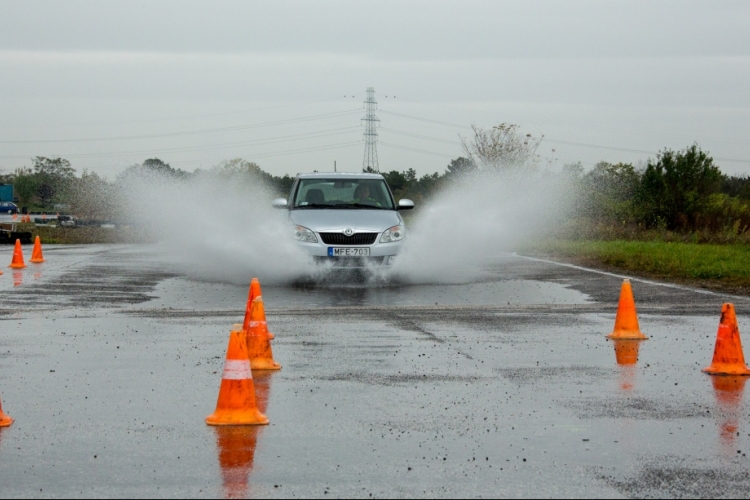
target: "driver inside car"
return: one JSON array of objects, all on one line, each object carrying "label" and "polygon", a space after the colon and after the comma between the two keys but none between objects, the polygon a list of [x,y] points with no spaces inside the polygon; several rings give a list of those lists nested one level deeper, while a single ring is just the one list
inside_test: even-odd
[{"label": "driver inside car", "polygon": [[382,205],[378,201],[371,197],[370,190],[369,186],[365,184],[361,184],[355,189],[354,196],[354,202],[358,204],[362,204],[373,205],[380,207]]}]

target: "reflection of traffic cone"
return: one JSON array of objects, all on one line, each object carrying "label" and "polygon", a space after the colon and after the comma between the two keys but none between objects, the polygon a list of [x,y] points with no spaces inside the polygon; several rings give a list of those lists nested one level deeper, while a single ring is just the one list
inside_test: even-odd
[{"label": "reflection of traffic cone", "polygon": [[23,253],[20,240],[17,239],[15,246],[11,265],[9,267],[13,269],[22,269],[26,267],[24,260]]},{"label": "reflection of traffic cone", "polygon": [[36,264],[45,262],[43,255],[40,237],[36,235],[35,243],[33,248],[32,257],[30,262]]},{"label": "reflection of traffic cone", "polygon": [[622,285],[621,292],[615,324],[614,331],[607,337],[614,339],[639,339],[643,340],[648,338],[640,331],[637,315],[635,303],[630,280],[625,279]]},{"label": "reflection of traffic cone", "polygon": [[257,438],[260,428],[256,426],[221,426],[215,428],[217,441],[219,465],[221,469],[225,498],[249,498],[248,489],[249,475],[252,471]]},{"label": "reflection of traffic cone", "polygon": [[711,377],[717,403],[720,411],[715,413],[720,420],[719,423],[720,440],[725,453],[734,455],[736,437],[739,427],[739,422],[741,417],[742,403],[742,399],[746,383],[748,378],[744,376],[722,376],[720,377]]},{"label": "reflection of traffic cone", "polygon": [[7,415],[3,413],[1,400],[0,402],[0,428],[9,426],[13,423],[13,419]]},{"label": "reflection of traffic cone", "polygon": [[22,286],[23,282],[23,273],[19,271],[14,271],[13,274],[13,283],[14,287]]},{"label": "reflection of traffic cone", "polygon": [[641,340],[625,340],[613,339],[616,357],[616,361],[619,366],[620,375],[619,380],[620,388],[625,391],[629,391],[633,389],[635,385],[636,372],[636,368]]},{"label": "reflection of traffic cone", "polygon": [[714,354],[712,364],[703,370],[704,372],[715,375],[750,375],[750,371],[745,363],[735,311],[733,304],[725,303],[722,307],[722,313],[716,341]]},{"label": "reflection of traffic cone", "polygon": [[617,365],[633,365],[637,364],[640,345],[640,341],[636,340],[625,340],[615,339],[614,343]]},{"label": "reflection of traffic cone", "polygon": [[258,297],[252,301],[251,316],[246,335],[249,357],[252,369],[257,370],[280,370],[282,366],[274,361],[266,324],[265,319],[264,305],[262,297]]},{"label": "reflection of traffic cone", "polygon": [[254,385],[248,355],[245,333],[240,329],[239,325],[235,325],[230,337],[216,410],[212,415],[206,418],[206,423],[210,425],[264,425],[270,422],[258,409],[256,405]]},{"label": "reflection of traffic cone", "polygon": [[[249,324],[251,320],[251,314],[252,304],[255,299],[262,296],[262,292],[260,283],[257,278],[253,278],[251,282],[248,299],[246,306],[246,310],[245,317],[243,323],[243,330],[247,331],[249,328]],[[266,332],[270,339],[276,338],[266,327]],[[265,314],[262,321],[266,322]]]},{"label": "reflection of traffic cone", "polygon": [[266,414],[267,409],[270,396],[271,386],[272,379],[276,372],[274,371],[267,371],[264,370],[255,372],[253,379],[255,387],[256,401],[257,406],[261,413]]},{"label": "reflection of traffic cone", "polygon": [[[257,438],[263,427],[257,426],[220,426],[214,428],[217,436],[217,444],[219,452],[219,464],[221,469],[225,495],[226,498],[247,498],[251,496],[248,490],[248,477],[252,472],[254,456]],[[271,387],[271,381],[276,372],[270,371],[259,371],[253,378],[255,389],[257,407],[261,413],[266,413]]]}]

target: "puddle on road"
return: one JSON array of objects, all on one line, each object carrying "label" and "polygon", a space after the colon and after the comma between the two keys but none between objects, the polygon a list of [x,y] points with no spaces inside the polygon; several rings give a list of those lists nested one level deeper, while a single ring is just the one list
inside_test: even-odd
[{"label": "puddle on road", "polygon": [[[563,305],[591,303],[587,295],[557,283],[523,280],[496,281],[455,285],[365,286],[347,286],[263,287],[264,302],[269,309],[369,306],[461,306],[558,304]],[[160,282],[153,293],[159,298],[142,305],[144,307],[165,306],[177,308],[209,309],[214,308],[242,308],[247,296],[247,287],[228,284],[199,282],[177,278]]]}]

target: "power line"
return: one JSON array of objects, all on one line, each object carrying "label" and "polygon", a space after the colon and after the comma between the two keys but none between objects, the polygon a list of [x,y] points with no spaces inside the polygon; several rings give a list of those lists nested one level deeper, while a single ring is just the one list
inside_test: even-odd
[{"label": "power line", "polygon": [[[267,111],[292,107],[306,106],[312,104],[317,104],[328,103],[338,101],[338,99],[330,99],[321,101],[309,101],[301,103],[296,103],[265,107],[232,111],[199,114],[193,115],[174,116],[170,117],[122,121],[116,122],[90,124],[71,124],[46,126],[42,128],[52,128],[56,129],[61,128],[82,127],[97,126],[97,127],[135,124],[142,123],[151,123],[175,121],[188,120],[196,118],[200,118],[241,114],[263,111]],[[19,128],[29,129],[28,128],[37,127],[33,125],[17,125],[13,126],[6,126],[0,127],[0,130],[11,129],[15,130]]]},{"label": "power line", "polygon": [[438,142],[455,145],[463,145],[457,141],[452,141],[445,139],[436,138],[434,137],[411,133],[385,127],[381,127],[380,130],[386,131],[400,135],[417,138]]},{"label": "power line", "polygon": [[[270,138],[236,142],[205,145],[180,148],[168,148],[133,151],[123,151],[107,153],[87,153],[65,154],[65,158],[79,158],[103,156],[126,156],[144,154],[197,151],[221,147],[235,147],[254,144],[271,144],[280,142],[284,142],[289,139],[296,138],[305,139],[327,137],[349,133],[359,129],[360,127],[354,126],[344,128],[274,137]],[[0,156],[0,159],[28,159],[28,156]]]},{"label": "power line", "polygon": [[[584,143],[554,139],[543,137],[543,140],[555,144],[561,144],[587,148],[599,149],[623,152],[629,152],[642,154],[655,155],[659,152],[627,148],[625,148]],[[424,122],[465,129],[471,129],[471,127],[443,121],[429,119],[401,113],[392,112],[381,110],[381,113],[387,114]],[[718,157],[713,157],[714,160],[719,161],[750,164],[750,160]],[[426,136],[421,136],[425,139],[442,142],[447,142],[447,141]],[[382,128],[386,130],[403,135],[410,135],[409,133]],[[411,136],[418,137],[415,133]]]},{"label": "power line", "polygon": [[469,126],[457,124],[436,120],[424,118],[406,114],[388,111],[381,110],[380,112],[386,114],[392,115],[419,121],[460,128],[465,129],[471,130],[471,127]]},{"label": "power line", "polygon": [[0,144],[21,144],[54,143],[93,142],[122,140],[145,139],[167,137],[197,135],[205,133],[212,133],[243,130],[262,127],[283,125],[350,115],[359,112],[359,110],[352,110],[348,111],[315,115],[294,119],[258,123],[249,125],[197,130],[180,132],[144,135],[91,138],[71,139],[22,140],[6,140],[0,141]]},{"label": "power line", "polygon": [[381,141],[381,144],[387,147],[416,152],[437,156],[451,158],[455,156],[447,154],[424,150],[387,143]]},{"label": "power line", "polygon": [[[361,144],[361,140],[329,145],[324,146],[281,151],[257,154],[245,154],[242,156],[246,156],[251,159],[264,158],[294,154],[335,149],[339,149]],[[218,158],[216,159],[196,161],[172,162],[169,164],[176,165],[183,165],[200,164],[206,162],[224,161],[227,158]]]}]

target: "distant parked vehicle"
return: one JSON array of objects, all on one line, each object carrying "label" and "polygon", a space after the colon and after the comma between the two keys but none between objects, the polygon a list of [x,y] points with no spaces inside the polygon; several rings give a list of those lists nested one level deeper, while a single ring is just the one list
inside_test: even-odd
[{"label": "distant parked vehicle", "polygon": [[0,202],[0,214],[15,214],[19,213],[19,210],[16,204],[9,202]]},{"label": "distant parked vehicle", "polygon": [[58,220],[58,224],[62,227],[75,227],[76,225],[76,219],[74,216],[64,215],[60,215],[57,220]]}]

